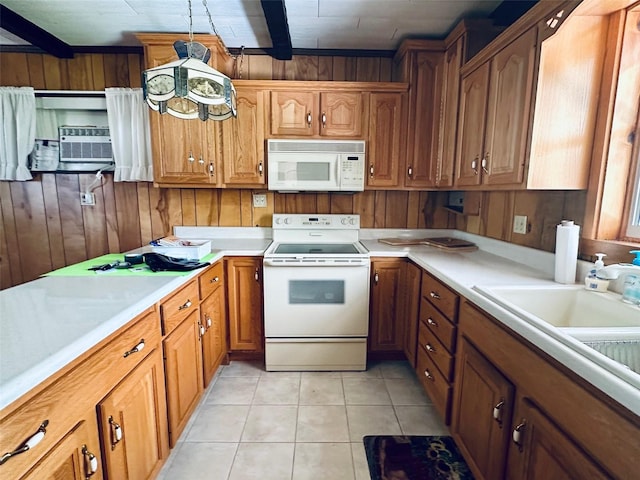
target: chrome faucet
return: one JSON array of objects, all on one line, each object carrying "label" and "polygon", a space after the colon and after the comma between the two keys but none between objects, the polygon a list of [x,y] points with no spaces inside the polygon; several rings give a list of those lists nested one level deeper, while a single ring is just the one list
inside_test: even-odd
[{"label": "chrome faucet", "polygon": [[633,274],[640,275],[640,266],[635,265],[628,263],[620,263],[618,264],[613,264],[603,267],[596,271],[596,277],[602,279],[608,280],[612,280],[616,279],[621,275]]}]

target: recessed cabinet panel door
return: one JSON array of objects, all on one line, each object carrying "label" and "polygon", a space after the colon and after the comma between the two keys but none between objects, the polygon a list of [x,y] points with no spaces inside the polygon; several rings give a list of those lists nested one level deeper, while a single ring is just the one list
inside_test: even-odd
[{"label": "recessed cabinet panel door", "polygon": [[205,333],[202,337],[204,385],[206,387],[213,377],[222,360],[227,353],[225,325],[226,321],[224,297],[224,288],[219,288],[203,301],[200,307],[202,316],[201,323],[205,329]]},{"label": "recessed cabinet panel door", "polygon": [[320,119],[320,135],[327,136],[362,138],[365,134],[364,119],[365,114],[363,94],[358,92],[322,92],[320,98],[321,106]]},{"label": "recessed cabinet panel door", "polygon": [[399,180],[399,165],[404,162],[403,153],[402,131],[403,121],[403,95],[395,93],[370,93],[370,113],[369,128],[370,132],[367,156],[368,160],[367,185],[379,187],[397,187]]},{"label": "recessed cabinet panel door", "polygon": [[318,95],[310,91],[286,92],[276,91],[272,91],[270,96],[271,102],[271,121],[270,130],[272,135],[277,136],[312,136],[318,133],[318,127],[319,123],[318,114]]},{"label": "recessed cabinet panel door", "polygon": [[522,182],[523,178],[527,139],[527,130],[531,102],[534,65],[536,32],[535,28],[530,30],[494,56],[491,62],[491,75],[487,115],[486,133],[482,158],[484,162],[481,166],[484,174],[483,184],[517,184]]},{"label": "recessed cabinet panel door", "polygon": [[263,308],[262,295],[263,288],[261,259],[254,257],[237,257],[225,259],[227,288],[230,349],[232,351],[236,350],[260,352],[264,351],[263,326]]},{"label": "recessed cabinet panel door", "polygon": [[440,121],[441,143],[439,147],[439,156],[438,160],[440,164],[436,176],[436,183],[438,187],[452,186],[454,181],[455,151],[460,85],[460,72],[464,39],[460,38],[445,52],[444,65],[444,90],[442,94],[444,106]]},{"label": "recessed cabinet panel door", "polygon": [[481,158],[483,146],[483,138],[485,126],[485,117],[489,77],[489,64],[487,62],[462,79],[461,86],[459,118],[458,123],[458,140],[456,158],[456,186],[468,186],[479,185],[481,180]]},{"label": "recessed cabinet panel door", "polygon": [[371,322],[369,336],[369,351],[396,351],[403,350],[404,334],[404,326],[402,320],[398,318],[398,303],[401,299],[402,295],[401,291],[404,260],[377,260],[372,262],[371,269],[371,295],[370,302]]}]

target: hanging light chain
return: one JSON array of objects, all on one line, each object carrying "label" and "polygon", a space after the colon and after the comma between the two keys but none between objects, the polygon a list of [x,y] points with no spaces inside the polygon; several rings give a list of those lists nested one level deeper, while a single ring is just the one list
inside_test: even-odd
[{"label": "hanging light chain", "polygon": [[224,50],[227,55],[231,56],[231,55],[223,41],[216,28],[213,22],[211,13],[210,12],[207,4],[207,0],[202,0],[202,3],[205,9],[208,19],[208,21],[213,32],[218,38],[220,43]]}]

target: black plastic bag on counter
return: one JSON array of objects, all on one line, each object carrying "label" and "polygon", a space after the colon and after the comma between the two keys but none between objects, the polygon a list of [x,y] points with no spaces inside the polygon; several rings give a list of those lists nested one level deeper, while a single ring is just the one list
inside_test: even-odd
[{"label": "black plastic bag on counter", "polygon": [[162,271],[188,271],[198,269],[210,265],[210,262],[200,262],[196,260],[191,260],[171,257],[157,253],[144,253],[144,261],[153,272]]}]

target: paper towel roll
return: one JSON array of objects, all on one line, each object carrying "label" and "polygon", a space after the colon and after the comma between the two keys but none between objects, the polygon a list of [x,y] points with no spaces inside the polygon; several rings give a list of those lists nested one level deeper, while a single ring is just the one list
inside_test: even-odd
[{"label": "paper towel roll", "polygon": [[555,281],[559,283],[568,284],[573,284],[576,280],[577,259],[580,227],[572,221],[562,220],[561,224],[557,226],[556,238],[555,261]]}]

